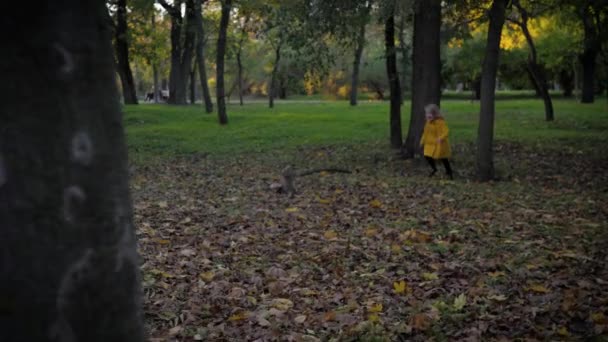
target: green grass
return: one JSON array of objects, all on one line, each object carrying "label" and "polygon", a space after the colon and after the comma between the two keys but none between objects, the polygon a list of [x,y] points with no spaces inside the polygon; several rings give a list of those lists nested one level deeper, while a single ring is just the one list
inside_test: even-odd
[{"label": "green grass", "polygon": [[[246,104],[242,107],[233,104],[228,107],[229,126],[218,126],[216,114],[205,114],[200,106],[137,105],[125,107],[125,122],[131,156],[136,160],[201,153],[207,153],[213,156],[221,156],[278,150],[292,150],[298,147],[311,147],[329,145],[349,146],[371,143],[388,144],[388,104],[381,102],[365,102],[356,107],[350,107],[347,102],[276,103],[275,109],[269,109],[265,103]],[[552,122],[544,122],[543,105],[539,99],[497,101],[495,138],[499,141],[521,142],[532,146],[584,148],[591,145],[604,144],[608,141],[608,104],[600,99],[593,105],[583,105],[572,100],[554,100],[556,120]],[[479,104],[460,100],[446,100],[441,104],[451,131],[450,137],[453,144],[474,142],[477,132]],[[404,138],[409,124],[409,103],[404,103],[402,117]]]}]

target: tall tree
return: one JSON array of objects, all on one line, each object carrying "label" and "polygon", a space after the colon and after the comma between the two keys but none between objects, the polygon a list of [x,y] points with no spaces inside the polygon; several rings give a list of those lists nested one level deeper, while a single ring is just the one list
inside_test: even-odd
[{"label": "tall tree", "polygon": [[530,16],[528,10],[521,4],[520,0],[512,0],[513,5],[517,10],[518,14],[517,18],[510,18],[510,21],[519,26],[526,39],[530,51],[528,59],[527,66],[529,73],[532,77],[533,82],[537,91],[543,100],[545,109],[545,117],[546,121],[554,121],[554,113],[552,101],[550,96],[546,78],[541,66],[538,61],[538,57],[536,46],[529,30],[528,23]]},{"label": "tall tree", "polygon": [[391,147],[398,149],[402,146],[401,110],[401,92],[399,76],[397,68],[397,53],[395,45],[395,2],[388,4],[387,16],[385,20],[385,41],[387,74],[390,88],[390,135]]},{"label": "tall tree", "polygon": [[196,0],[195,4],[196,8],[195,9],[197,33],[196,46],[196,62],[198,66],[199,77],[201,85],[204,104],[205,104],[205,109],[207,113],[213,113],[213,104],[211,98],[208,81],[205,63],[205,55],[204,51],[205,39],[205,34],[202,15],[202,3],[207,0]]},{"label": "tall tree", "polygon": [[419,144],[425,120],[424,115],[424,107],[428,104],[440,104],[441,90],[440,30],[441,26],[441,0],[425,0],[416,2],[414,13],[414,24],[412,61],[413,69],[411,89],[412,93],[411,112],[408,133],[404,147],[405,157],[412,157],[420,151]]},{"label": "tall tree", "polygon": [[495,109],[495,98],[496,78],[499,62],[500,48],[500,44],[505,17],[506,7],[509,0],[493,0],[491,8],[489,12],[489,23],[485,55],[482,67],[481,84],[481,98],[480,102],[481,110],[479,120],[477,148],[477,170],[478,178],[482,181],[488,181],[494,179],[493,148],[494,125]]},{"label": "tall tree", "polygon": [[184,0],[175,0],[171,6],[164,0],[156,0],[167,12],[171,18],[171,67],[169,79],[169,96],[168,103],[182,105],[187,103],[187,85],[192,62],[197,28],[196,23],[196,17],[195,0],[186,0],[186,20],[185,33],[181,32],[184,30],[184,18],[181,11]]},{"label": "tall tree", "polygon": [[117,67],[121,82],[123,97],[125,104],[138,104],[135,86],[129,60],[128,32],[127,31],[127,0],[116,0],[116,23],[114,32],[115,34],[114,38]]},{"label": "tall tree", "polygon": [[219,123],[223,125],[228,123],[228,119],[226,110],[225,95],[225,85],[224,76],[225,58],[227,39],[227,30],[229,23],[231,7],[232,7],[232,0],[221,0],[221,15],[218,39],[217,44],[216,73],[216,77],[217,81],[216,86],[216,95],[217,99]]},{"label": "tall tree", "polygon": [[236,54],[237,66],[238,71],[237,72],[237,78],[239,97],[239,103],[242,107],[243,105],[243,65],[242,61],[243,49],[245,41],[248,37],[248,25],[251,18],[248,14],[241,22],[240,32]]},{"label": "tall tree", "polygon": [[366,42],[366,28],[370,18],[370,14],[373,2],[369,0],[367,4],[364,8],[358,21],[360,26],[358,30],[355,45],[353,67],[351,79],[350,104],[352,106],[356,106],[358,101],[358,95],[360,68],[362,57]]},{"label": "tall tree", "polygon": [[0,212],[2,251],[0,259],[0,304],[2,313],[0,341],[144,341],[138,261],[129,192],[126,149],[119,103],[107,10],[104,1],[49,0],[35,2],[11,2],[10,9],[0,13],[0,30],[12,33],[5,36],[0,61],[0,128]]},{"label": "tall tree", "polygon": [[270,85],[268,90],[269,104],[269,108],[274,108],[274,100],[276,96],[277,80],[277,75],[280,63],[281,57],[281,50],[284,43],[283,33],[280,33],[277,42],[276,40],[276,45],[273,45],[274,57],[273,68],[271,72],[271,76]]},{"label": "tall tree", "polygon": [[605,26],[608,25],[608,13],[602,19],[601,14],[602,10],[605,11],[608,6],[608,1],[602,0],[586,0],[575,3],[579,17],[582,22],[584,31],[584,46],[583,51],[579,58],[583,68],[583,81],[581,103],[593,103],[595,99],[595,82],[597,58],[601,50],[602,38],[608,30]]}]

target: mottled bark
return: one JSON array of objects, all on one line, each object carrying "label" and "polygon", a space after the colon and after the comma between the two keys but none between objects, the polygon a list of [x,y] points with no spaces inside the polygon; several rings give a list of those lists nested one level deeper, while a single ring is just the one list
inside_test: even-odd
[{"label": "mottled bark", "polygon": [[440,33],[441,21],[441,0],[429,0],[419,2],[415,9],[414,20],[412,63],[413,67],[411,92],[412,90],[411,112],[408,132],[404,147],[406,157],[411,157],[422,152],[419,144],[425,122],[424,113],[424,107],[429,104],[435,104],[440,105],[441,89]]},{"label": "mottled bark", "polygon": [[232,0],[222,0],[221,5],[222,7],[218,39],[217,43],[216,74],[217,81],[216,92],[219,123],[223,125],[228,123],[228,119],[225,100],[225,83],[224,76],[225,58],[227,34],[227,30],[229,23],[230,13],[232,4]]},{"label": "mottled bark", "polygon": [[494,119],[495,115],[495,96],[496,78],[499,62],[501,34],[505,19],[505,15],[507,0],[494,0],[489,13],[490,18],[487,39],[485,55],[482,67],[481,86],[481,108],[478,131],[477,152],[477,173],[479,180],[484,181],[494,180],[493,147]]},{"label": "mottled bark", "polygon": [[138,104],[138,101],[133,76],[129,61],[129,54],[127,28],[127,17],[126,0],[117,0],[115,36],[114,38],[117,67],[121,82],[123,98],[125,104]]},{"label": "mottled bark", "polygon": [[0,12],[0,31],[12,33],[3,37],[3,52],[0,56],[0,128],[0,240],[2,244],[0,255],[0,341],[144,341],[139,269],[128,184],[127,159],[115,72],[107,10],[103,1],[48,0],[34,4],[25,1],[10,3],[11,10]]},{"label": "mottled bark", "polygon": [[385,25],[385,38],[386,60],[387,75],[390,89],[390,139],[391,147],[397,149],[401,148],[402,142],[401,113],[401,91],[398,71],[397,70],[397,63],[395,43],[395,30],[394,13],[391,13],[386,20]]}]

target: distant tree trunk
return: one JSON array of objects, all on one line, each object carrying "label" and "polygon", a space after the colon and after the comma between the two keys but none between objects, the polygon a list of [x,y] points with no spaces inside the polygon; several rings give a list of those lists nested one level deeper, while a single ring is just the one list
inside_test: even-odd
[{"label": "distant tree trunk", "polygon": [[236,56],[237,62],[238,73],[237,78],[238,86],[239,98],[239,102],[240,106],[244,106],[243,97],[243,67],[241,59],[241,51],[239,50]]},{"label": "distant tree trunk", "polygon": [[419,144],[425,122],[424,107],[431,103],[440,105],[441,89],[440,35],[441,21],[441,0],[429,0],[419,2],[414,14],[414,29],[412,61],[413,68],[411,89],[412,93],[411,112],[408,134],[405,143],[405,157],[412,157],[421,152]]},{"label": "distant tree trunk", "polygon": [[473,80],[472,83],[474,100],[480,100],[481,96],[481,78],[480,76],[476,76]]},{"label": "distant tree trunk", "polygon": [[549,92],[547,83],[544,72],[538,62],[537,51],[531,34],[528,28],[528,24],[529,16],[527,10],[521,5],[519,0],[513,0],[513,4],[518,10],[521,17],[521,21],[514,21],[521,29],[526,39],[530,52],[528,60],[528,69],[530,73],[538,91],[544,102],[545,112],[545,117],[546,121],[554,121],[554,112],[551,98]]},{"label": "distant tree trunk", "polygon": [[482,181],[488,181],[494,179],[493,148],[494,117],[495,115],[495,94],[496,78],[499,62],[501,34],[505,19],[506,5],[509,0],[494,0],[489,13],[490,18],[485,55],[482,67],[481,86],[481,108],[478,132],[477,153],[477,170],[478,178]]},{"label": "distant tree trunk", "polygon": [[152,66],[153,72],[154,93],[154,103],[159,103],[159,91],[160,93],[159,84],[159,80],[158,69],[156,64],[155,62]]},{"label": "distant tree trunk", "polygon": [[115,39],[115,47],[118,71],[120,77],[122,88],[123,97],[125,104],[138,104],[135,86],[132,73],[129,62],[129,53],[127,37],[127,17],[126,0],[117,0],[116,20]]},{"label": "distant tree trunk", "polygon": [[366,22],[364,21],[361,25],[359,31],[356,45],[355,49],[353,66],[352,75],[350,97],[350,106],[356,106],[358,101],[359,76],[360,72],[360,66],[365,43]]},{"label": "distant tree trunk", "polygon": [[280,40],[277,45],[275,49],[275,58],[273,67],[271,77],[270,87],[268,91],[269,101],[269,108],[274,108],[274,101],[276,89],[276,78],[280,61],[281,55],[282,40]]},{"label": "distant tree trunk", "polygon": [[49,1],[33,3],[25,1],[11,3],[10,11],[0,12],[0,31],[11,33],[3,38],[3,52],[0,56],[0,123],[0,214],[2,247],[0,269],[1,341],[144,341],[139,268],[128,183],[127,156],[115,76],[116,67],[111,44],[111,35],[105,2],[73,0]]},{"label": "distant tree trunk", "polygon": [[223,125],[228,123],[228,119],[226,110],[225,95],[225,85],[224,76],[225,56],[227,35],[227,31],[232,3],[232,0],[221,0],[221,15],[218,39],[217,44],[216,73],[217,82],[216,91],[218,110],[219,123]]},{"label": "distant tree trunk", "polygon": [[568,97],[569,98],[573,96],[573,77],[572,73],[568,70],[566,69],[562,69],[559,73],[559,82],[563,90],[563,93],[564,97]]},{"label": "distant tree trunk", "polygon": [[190,77],[190,104],[194,105],[196,102],[196,65],[193,65],[189,75]]},{"label": "distant tree trunk", "polygon": [[597,30],[594,23],[593,14],[588,3],[579,7],[579,15],[582,20],[584,29],[584,48],[583,52],[579,57],[581,63],[583,68],[583,82],[581,103],[593,103],[595,98],[595,83],[596,61],[600,50],[601,44]]},{"label": "distant tree trunk", "polygon": [[391,147],[397,149],[402,148],[401,106],[401,91],[399,79],[399,75],[397,69],[397,63],[395,43],[395,33],[394,8],[386,20],[385,25],[385,41],[387,74],[390,88],[390,137]]},{"label": "distant tree trunk", "polygon": [[198,66],[198,70],[202,91],[202,95],[205,106],[206,113],[213,113],[213,105],[208,84],[208,81],[205,63],[204,44],[204,29],[202,17],[202,9],[201,0],[196,0],[195,5],[195,10],[197,30],[196,49],[196,62]]},{"label": "distant tree trunk", "polygon": [[410,67],[410,48],[408,43],[407,45],[405,39],[406,25],[407,20],[405,15],[402,15],[398,30],[399,48],[399,52],[401,55],[401,77],[402,95],[401,100],[402,105],[406,96],[408,74]]},{"label": "distant tree trunk", "polygon": [[184,82],[181,64],[182,44],[181,38],[182,34],[183,19],[180,10],[183,0],[175,0],[173,6],[169,5],[163,0],[159,0],[158,3],[162,5],[166,11],[170,14],[171,20],[171,29],[170,33],[171,49],[171,65],[169,79],[169,97],[167,103],[172,104],[185,104],[186,100]]},{"label": "distant tree trunk", "polygon": [[526,69],[525,70],[528,76],[531,85],[535,92],[535,96],[540,98],[541,96],[541,90],[530,67],[528,63],[524,66],[521,67]]},{"label": "distant tree trunk", "polygon": [[237,73],[237,77],[239,97],[239,103],[242,107],[244,103],[243,100],[243,71],[242,56],[243,46],[244,42],[247,37],[247,26],[250,20],[250,16],[247,16],[244,21],[242,28],[237,51],[236,55],[238,72]]},{"label": "distant tree trunk", "polygon": [[190,75],[192,67],[192,62],[194,55],[194,51],[197,28],[196,21],[195,4],[195,0],[186,0],[186,28],[180,63],[180,78],[183,82],[178,83],[176,90],[177,94],[176,96],[177,104],[186,104],[188,84],[190,79]]}]

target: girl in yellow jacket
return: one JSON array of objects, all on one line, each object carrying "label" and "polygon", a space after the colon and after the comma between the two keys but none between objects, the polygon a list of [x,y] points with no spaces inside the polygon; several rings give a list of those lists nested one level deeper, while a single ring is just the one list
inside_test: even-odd
[{"label": "girl in yellow jacket", "polygon": [[448,158],[451,158],[451,149],[448,139],[449,129],[444,119],[441,115],[439,107],[434,104],[430,104],[425,107],[425,113],[426,121],[423,134],[421,138],[420,145],[424,147],[424,156],[432,169],[432,170],[429,176],[433,176],[437,171],[435,160],[440,160],[443,164],[445,168],[447,176],[451,179],[453,179],[453,173]]}]

